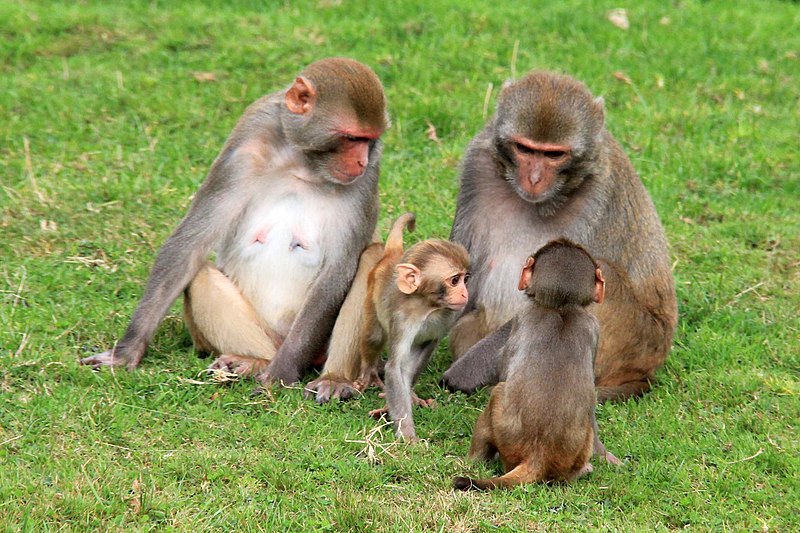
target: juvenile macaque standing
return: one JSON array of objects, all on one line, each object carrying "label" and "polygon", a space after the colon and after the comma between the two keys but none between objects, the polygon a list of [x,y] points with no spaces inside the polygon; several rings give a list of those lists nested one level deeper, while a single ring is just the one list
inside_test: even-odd
[{"label": "juvenile macaque standing", "polygon": [[[466,250],[460,245],[445,240],[431,239],[416,244],[403,253],[402,231],[405,226],[413,227],[414,216],[408,212],[395,222],[386,243],[383,257],[369,274],[367,297],[364,310],[366,326],[360,341],[361,372],[354,388],[360,391],[373,384],[384,388],[387,407],[370,412],[373,416],[388,413],[394,424],[396,435],[408,441],[417,440],[412,414],[412,405],[431,406],[432,400],[419,399],[413,391],[413,386],[441,339],[445,336],[468,301],[469,260]],[[385,385],[377,375],[380,351],[388,344],[389,357],[385,367]]]},{"label": "juvenile macaque standing", "polygon": [[[212,166],[182,222],[159,250],[143,295],[122,339],[110,350],[81,360],[85,365],[137,367],[157,327],[172,302],[185,290],[185,319],[198,349],[218,355],[211,367],[254,376],[263,383],[298,381],[325,349],[340,307],[356,274],[360,255],[371,241],[376,226],[379,202],[377,185],[381,152],[380,138],[388,125],[383,88],[373,70],[350,58],[328,58],[309,64],[286,89],[259,99],[245,111]],[[212,247],[217,246],[216,265],[207,262]],[[374,263],[361,261],[367,272]]]},{"label": "juvenile macaque standing", "polygon": [[501,382],[493,389],[488,405],[476,422],[469,457],[473,459],[490,460],[498,453],[506,474],[495,478],[478,480],[462,477],[454,478],[454,487],[461,490],[506,487],[533,482],[570,481],[593,470],[589,460],[593,453],[614,464],[620,461],[604,447],[599,438],[595,416],[596,399],[593,366],[600,330],[597,319],[585,309],[593,302],[600,304],[604,300],[605,284],[601,270],[585,249],[566,240],[556,240],[545,245],[526,261],[517,287],[528,297],[522,310],[512,321],[511,330],[501,355]]},{"label": "juvenile macaque standing", "polygon": [[[468,350],[477,342],[498,329],[527,306],[524,297],[512,290],[519,268],[526,256],[546,243],[563,236],[586,247],[601,263],[610,287],[605,304],[595,310],[602,332],[595,369],[599,400],[617,400],[646,393],[657,369],[665,362],[677,322],[676,298],[664,232],[651,200],[623,150],[605,126],[603,98],[594,98],[585,85],[570,77],[547,72],[533,72],[502,89],[494,117],[470,144],[462,163],[461,182],[451,239],[467,247],[474,267],[469,307],[449,336],[456,362],[445,374],[443,382],[450,388],[469,392],[480,386],[497,382],[497,366],[483,350]],[[502,328],[490,344],[502,344],[509,330]]]}]

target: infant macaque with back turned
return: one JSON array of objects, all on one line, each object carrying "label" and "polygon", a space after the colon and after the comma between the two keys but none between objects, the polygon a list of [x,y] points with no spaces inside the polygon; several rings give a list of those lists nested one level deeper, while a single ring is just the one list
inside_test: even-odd
[{"label": "infant macaque with back turned", "polygon": [[[475,480],[465,477],[454,478],[454,487],[461,490],[478,489],[483,490],[534,482],[571,481],[593,470],[589,458],[594,454],[613,464],[620,464],[619,460],[604,447],[599,438],[595,416],[596,397],[593,366],[599,339],[599,321],[585,309],[593,302],[600,304],[604,298],[605,282],[599,266],[584,248],[563,238],[548,243],[526,260],[518,286],[529,298],[526,309],[512,320],[509,338],[503,349],[500,382],[493,390],[488,405],[476,422],[469,455],[470,459],[491,460],[498,453],[506,474],[495,478]],[[487,344],[486,349],[497,348]]]}]

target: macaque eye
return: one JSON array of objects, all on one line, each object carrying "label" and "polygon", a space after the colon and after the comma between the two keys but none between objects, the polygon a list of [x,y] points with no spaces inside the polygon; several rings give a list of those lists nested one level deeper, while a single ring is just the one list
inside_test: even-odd
[{"label": "macaque eye", "polygon": [[563,151],[557,151],[553,150],[555,151],[545,151],[544,153],[545,157],[549,158],[550,159],[559,159],[565,156],[567,152]]},{"label": "macaque eye", "polygon": [[534,154],[535,150],[521,143],[515,143],[515,146],[518,151],[525,154]]},{"label": "macaque eye", "polygon": [[472,276],[468,273],[466,274],[464,274],[464,280],[465,286],[468,283],[471,277]]},{"label": "macaque eye", "polygon": [[362,137],[349,134],[345,134],[344,139],[350,142],[358,143],[363,142],[368,143],[372,140],[371,139],[367,137]]},{"label": "macaque eye", "polygon": [[459,283],[461,279],[461,274],[459,274],[452,276],[449,280],[449,282],[452,287],[456,287]]}]

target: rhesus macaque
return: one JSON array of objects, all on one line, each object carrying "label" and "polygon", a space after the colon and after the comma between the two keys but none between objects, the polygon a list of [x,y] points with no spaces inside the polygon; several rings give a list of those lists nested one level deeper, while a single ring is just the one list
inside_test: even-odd
[{"label": "rhesus macaque", "polygon": [[[375,320],[367,318],[366,310],[372,310],[374,316],[373,296],[376,292],[375,283],[376,272],[384,272],[387,268],[391,269],[399,260],[403,253],[403,228],[414,231],[416,218],[414,214],[409,212],[402,215],[392,224],[385,246],[382,242],[372,242],[362,254],[357,276],[353,283],[341,310],[332,334],[328,352],[331,356],[327,360],[321,377],[307,384],[303,392],[308,399],[314,395],[319,403],[324,403],[330,400],[332,396],[337,399],[346,400],[373,384],[384,387],[377,375],[379,361],[377,352],[370,366],[363,359],[362,344],[369,335]],[[371,379],[366,379],[365,369],[368,365],[372,370]],[[341,365],[339,369],[331,372],[331,366]]]},{"label": "rhesus macaque", "polygon": [[496,330],[489,346],[503,345],[509,329],[497,330],[525,307],[525,296],[512,290],[517,270],[529,251],[562,236],[586,247],[600,262],[610,287],[604,305],[592,310],[601,326],[600,348],[594,367],[599,401],[618,400],[646,393],[656,370],[663,364],[670,348],[677,321],[676,299],[665,236],[653,203],[621,147],[604,125],[603,98],[594,98],[583,84],[567,76],[546,72],[533,72],[502,89],[495,116],[471,142],[462,164],[460,189],[451,238],[468,248],[474,269],[468,310],[449,334],[456,360],[442,380],[448,388],[470,392],[481,386],[497,382],[496,353],[474,344]]},{"label": "rhesus macaque", "polygon": [[[361,368],[359,377],[351,388],[361,391],[373,384],[385,389],[386,408],[372,411],[374,417],[388,412],[397,436],[408,441],[417,441],[412,414],[413,404],[425,407],[432,405],[433,401],[420,399],[413,391],[413,386],[440,341],[447,333],[468,301],[469,258],[465,249],[460,245],[445,240],[429,239],[416,244],[403,253],[402,231],[404,227],[414,228],[414,214],[406,213],[397,219],[387,239],[383,257],[369,274],[367,294],[364,307],[365,326],[360,341]],[[388,344],[389,357],[385,367],[385,384],[379,379],[378,370],[381,349]]]},{"label": "rhesus macaque", "polygon": [[506,473],[496,478],[478,480],[462,477],[454,478],[454,487],[458,489],[491,489],[533,482],[570,481],[593,470],[589,459],[593,453],[614,464],[620,464],[619,460],[605,449],[598,435],[595,413],[596,398],[593,367],[600,331],[597,319],[585,309],[592,302],[603,303],[605,284],[601,270],[584,248],[566,240],[556,240],[547,244],[526,260],[517,286],[527,299],[521,311],[511,322],[511,329],[501,355],[501,382],[493,389],[488,405],[476,422],[469,454],[470,459],[491,460],[498,453]]},{"label": "rhesus macaque", "polygon": [[[138,366],[158,325],[171,303],[185,290],[184,308],[186,321],[197,348],[219,355],[211,367],[254,376],[263,383],[295,383],[324,351],[339,310],[357,271],[360,255],[371,241],[376,226],[379,202],[377,186],[381,153],[380,137],[388,125],[383,88],[376,74],[363,64],[348,58],[328,58],[309,64],[286,89],[264,97],[249,106],[231,134],[190,206],[188,213],[158,253],[143,296],[122,339],[109,351],[82,359],[82,363],[96,367],[125,365],[129,370]],[[207,262],[210,251],[216,245],[216,266]]]}]

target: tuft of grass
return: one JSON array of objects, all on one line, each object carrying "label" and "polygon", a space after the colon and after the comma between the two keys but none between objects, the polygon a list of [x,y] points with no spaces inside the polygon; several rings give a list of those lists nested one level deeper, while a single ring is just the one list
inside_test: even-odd
[{"label": "tuft of grass", "polygon": [[[626,7],[631,28],[622,31],[606,18],[617,3],[576,0],[562,3],[306,1],[289,3],[229,2],[18,2],[0,3],[0,525],[9,530],[445,530],[450,531],[615,529],[800,530],[800,464],[797,426],[800,419],[800,167],[798,121],[800,106],[800,12],[794,2],[640,2]],[[605,99],[609,127],[626,149],[655,201],[670,240],[681,315],[674,348],[653,391],[642,399],[598,408],[603,440],[626,464],[618,470],[601,464],[590,477],[567,486],[531,486],[489,494],[459,494],[449,488],[454,475],[490,475],[497,468],[465,462],[472,426],[489,395],[448,394],[436,385],[449,360],[442,347],[418,384],[418,394],[436,399],[438,407],[414,415],[423,443],[400,445],[366,413],[382,404],[375,391],[349,402],[318,406],[290,388],[250,398],[254,383],[245,380],[219,385],[202,372],[208,361],[195,358],[177,306],[166,317],[139,371],[94,372],[77,364],[79,356],[111,346],[124,329],[141,293],[156,250],[177,223],[237,118],[251,101],[283,87],[304,64],[327,55],[350,55],[372,66],[386,85],[393,125],[386,136],[381,181],[381,229],[405,209],[417,212],[418,228],[409,240],[448,236],[455,205],[459,161],[468,142],[487,119],[503,81],[537,67],[572,73]]]}]

